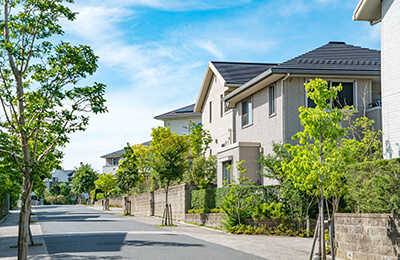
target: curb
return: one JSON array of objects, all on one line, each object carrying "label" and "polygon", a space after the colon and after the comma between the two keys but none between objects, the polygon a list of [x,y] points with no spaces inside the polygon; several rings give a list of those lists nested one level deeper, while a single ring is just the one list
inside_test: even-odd
[{"label": "curb", "polygon": [[7,219],[10,214],[10,212],[9,212],[4,216],[5,217],[0,220],[0,224],[1,224]]}]

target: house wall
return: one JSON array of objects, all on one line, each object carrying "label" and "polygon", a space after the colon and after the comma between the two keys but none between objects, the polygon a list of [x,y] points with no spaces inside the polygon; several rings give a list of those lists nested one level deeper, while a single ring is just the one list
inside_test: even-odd
[{"label": "house wall", "polygon": [[201,123],[201,117],[194,117],[192,118],[178,118],[164,119],[164,127],[170,127],[171,132],[175,132],[179,135],[188,135],[189,133],[189,120],[197,124],[197,123]]},{"label": "house wall", "polygon": [[[232,129],[232,115],[234,114],[234,110],[230,110],[226,112],[224,112],[221,118],[221,95],[223,95],[225,90],[227,90],[222,79],[214,75],[213,79],[211,81],[209,89],[206,97],[204,102],[202,114],[202,120],[203,128],[209,131],[213,141],[210,145],[211,154],[215,155],[218,149],[219,149],[224,145],[229,144],[234,141],[232,139],[233,137],[230,129]],[[212,103],[212,120],[210,124],[210,100]]]},{"label": "house wall", "polygon": [[382,7],[381,40],[381,49],[382,89],[382,104],[383,122],[382,126],[383,130],[383,146],[384,158],[390,159],[400,157],[400,108],[399,104],[400,96],[400,90],[399,81],[397,78],[400,65],[400,39],[399,35],[400,27],[400,1],[388,0],[382,0]]}]

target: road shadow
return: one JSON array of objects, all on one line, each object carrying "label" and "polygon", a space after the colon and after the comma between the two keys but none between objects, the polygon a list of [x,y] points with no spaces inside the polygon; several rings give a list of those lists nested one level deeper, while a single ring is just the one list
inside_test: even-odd
[{"label": "road shadow", "polygon": [[144,247],[149,246],[154,247],[152,246],[161,247],[204,247],[204,245],[200,244],[190,243],[170,242],[162,241],[142,240],[126,240],[128,241],[124,241],[124,245],[138,247]]},{"label": "road shadow", "polygon": [[49,254],[69,253],[98,252],[107,252],[120,251],[121,247],[124,243],[126,233],[118,233],[96,234],[90,233],[88,234],[67,234],[45,235],[44,237],[45,241]]},{"label": "road shadow", "polygon": [[53,255],[52,254],[51,259],[60,259],[79,260],[103,260],[101,259],[108,260],[114,260],[123,259],[123,257],[121,256],[87,256],[89,255],[83,256],[78,256],[70,254],[56,254],[58,255]]},{"label": "road shadow", "polygon": [[42,216],[38,215],[39,221],[42,222],[83,222],[81,221],[87,222],[92,220],[94,222],[112,222],[115,220],[103,219],[97,219],[102,215],[98,215],[90,214],[85,216],[79,215],[71,215],[51,216]]}]

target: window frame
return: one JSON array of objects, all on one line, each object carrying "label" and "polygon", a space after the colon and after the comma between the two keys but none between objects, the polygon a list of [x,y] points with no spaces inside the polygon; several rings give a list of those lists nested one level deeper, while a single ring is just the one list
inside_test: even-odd
[{"label": "window frame", "polygon": [[[232,166],[232,160],[230,160],[222,162],[222,171],[223,169],[222,180],[223,186],[228,185],[231,183],[232,183],[232,175],[233,173],[232,168],[228,170],[227,167]],[[226,175],[229,174],[229,176]]]},{"label": "window frame", "polygon": [[[356,110],[358,106],[358,97],[357,84],[357,80],[355,79],[340,79],[342,78],[335,79],[330,78],[326,79],[323,79],[329,83],[329,85],[327,86],[331,87],[332,86],[332,82],[341,83],[353,83],[353,106]],[[307,90],[305,90],[305,106],[303,107],[309,108],[308,103]],[[308,78],[304,80],[306,85],[310,80],[314,80],[314,78]],[[330,100],[331,109],[334,109],[332,100]]]},{"label": "window frame", "polygon": [[[244,128],[252,125],[253,123],[253,107],[252,96],[249,97],[241,101],[241,124],[242,128]],[[244,123],[244,105],[245,101],[247,105],[247,121],[248,122]],[[249,104],[251,104],[251,109],[249,109]]]},{"label": "window frame", "polygon": [[[269,116],[272,117],[276,115],[275,96],[276,98],[275,91],[275,85],[270,85],[268,88],[268,93],[269,111]],[[271,93],[271,89],[272,91],[272,96]]]}]

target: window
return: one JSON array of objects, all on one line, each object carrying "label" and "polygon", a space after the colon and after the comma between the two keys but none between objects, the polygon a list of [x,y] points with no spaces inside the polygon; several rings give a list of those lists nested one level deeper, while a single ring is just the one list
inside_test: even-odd
[{"label": "window", "polygon": [[118,165],[119,163],[120,158],[113,158],[112,161],[112,165]]},{"label": "window", "polygon": [[243,101],[242,102],[242,126],[244,126],[252,124],[252,102],[251,98],[250,98]]},{"label": "window", "polygon": [[231,161],[225,161],[227,162],[223,162],[223,180],[224,186],[230,184],[231,182],[231,178],[232,168],[230,167],[231,165]]},{"label": "window", "polygon": [[[332,108],[338,108],[340,109],[346,106],[355,106],[355,95],[356,97],[355,90],[355,83],[353,82],[327,81],[328,85],[329,88],[333,86],[337,86],[342,83],[342,91],[339,92],[336,99],[332,100],[328,101],[331,103]],[[307,99],[307,107],[315,108],[317,106],[316,105],[312,99],[308,98]]]},{"label": "window", "polygon": [[212,103],[210,100],[209,105],[209,123],[212,123]]},{"label": "window", "polygon": [[274,86],[270,86],[269,89],[269,115],[271,116],[275,114],[275,93]]},{"label": "window", "polygon": [[220,117],[223,117],[224,109],[223,95],[221,93],[220,98]]}]

